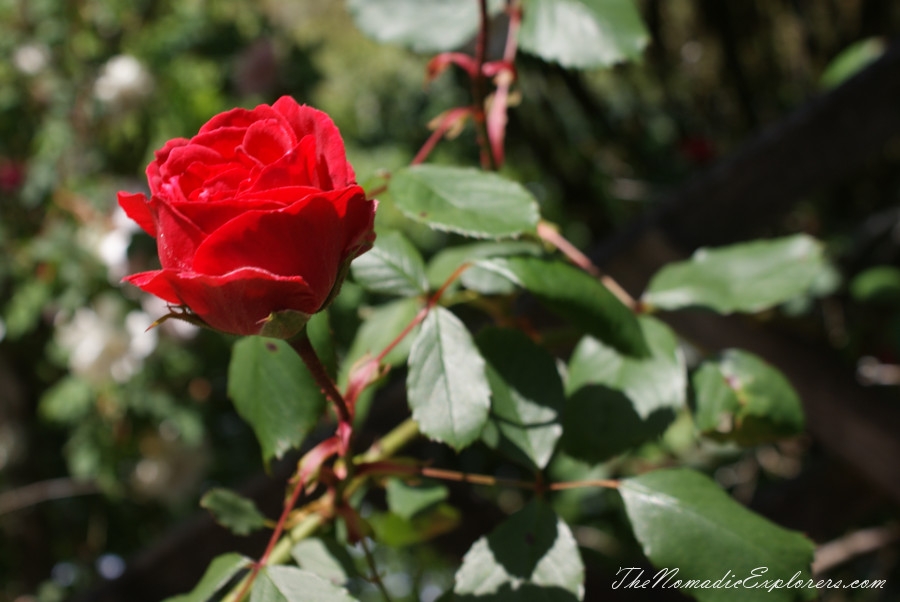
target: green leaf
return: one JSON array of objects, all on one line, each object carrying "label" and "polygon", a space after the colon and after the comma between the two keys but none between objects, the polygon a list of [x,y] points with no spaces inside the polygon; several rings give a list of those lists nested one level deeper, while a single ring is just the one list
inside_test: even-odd
[{"label": "green leaf", "polygon": [[887,46],[883,38],[868,38],[853,43],[837,55],[826,67],[820,78],[820,85],[826,89],[836,87],[872,63],[883,55]]},{"label": "green leaf", "polygon": [[403,296],[415,296],[427,293],[428,283],[425,273],[424,262],[418,250],[399,232],[379,233],[372,249],[354,260],[350,267],[356,282],[368,290],[376,293]]},{"label": "green leaf", "polygon": [[856,301],[865,303],[896,304],[900,299],[900,269],[890,266],[877,266],[868,269],[857,275],[850,284],[850,293]]},{"label": "green leaf", "polygon": [[724,314],[735,312],[757,312],[784,302],[807,291],[821,272],[824,260],[822,244],[811,237],[802,234],[783,238],[738,244],[714,249],[700,249],[688,260],[667,265],[653,277],[643,299],[646,304],[666,311],[690,307],[705,307]]},{"label": "green leaf", "polygon": [[397,548],[404,547],[428,541],[436,537],[454,530],[459,526],[461,519],[460,511],[447,504],[441,503],[420,513],[410,519],[404,518],[394,513],[377,513],[367,519],[375,534],[375,539],[384,545]]},{"label": "green leaf", "polygon": [[44,309],[52,298],[53,292],[51,285],[42,279],[33,278],[25,281],[12,290],[10,298],[4,310],[5,338],[9,340],[17,340],[37,327]]},{"label": "green leaf", "polygon": [[596,463],[661,435],[674,419],[677,411],[685,405],[687,382],[685,362],[675,336],[667,326],[652,317],[642,315],[638,320],[651,355],[644,358],[629,357],[591,337],[584,337],[574,351],[569,364],[566,390],[570,396],[565,409],[563,445],[567,452],[580,459]]},{"label": "green leaf", "polygon": [[419,513],[446,499],[448,495],[448,489],[439,483],[429,482],[410,484],[396,478],[387,480],[386,491],[386,496],[388,507],[391,512],[406,520],[410,520]]},{"label": "green leaf", "polygon": [[336,585],[344,585],[353,577],[358,574],[355,564],[346,547],[332,538],[314,537],[299,541],[292,549],[291,555],[300,568],[314,573]]},{"label": "green leaf", "polygon": [[467,446],[479,437],[487,419],[490,408],[490,389],[485,372],[485,363],[464,324],[448,310],[442,307],[434,307],[424,321],[410,351],[407,383],[409,404],[412,411],[412,416],[419,425],[421,432],[432,439],[446,443],[458,451]]},{"label": "green leaf", "polygon": [[520,33],[520,45],[522,49],[547,61],[556,62],[565,67],[583,68],[606,67],[623,61],[639,59],[650,38],[633,0],[523,0],[524,15]]},{"label": "green leaf", "polygon": [[445,230],[477,238],[499,238],[514,237],[524,233],[534,233],[539,219],[537,203],[530,193],[519,184],[495,174],[476,169],[431,165],[417,165],[399,170],[391,177],[390,188],[397,207],[410,218],[438,230]]},{"label": "green leaf", "polygon": [[261,445],[264,462],[268,462],[273,457],[280,458],[286,451],[299,445],[318,420],[324,409],[325,403],[324,397],[303,362],[294,350],[284,341],[259,337],[247,337],[234,344],[228,375],[228,392],[242,418],[249,423]]},{"label": "green leaf", "polygon": [[638,414],[644,419],[656,410],[663,408],[677,409],[685,405],[687,380],[685,362],[676,337],[669,327],[651,316],[639,316],[637,320],[644,340],[649,348],[649,356],[641,358],[624,355],[593,337],[584,337],[575,348],[569,361],[566,391],[570,394],[587,385],[598,384],[622,391],[633,403]]},{"label": "green leaf", "polygon": [[555,602],[567,602],[583,599],[584,569],[576,542],[567,525],[556,515],[548,504],[539,500],[532,500],[526,507],[508,519],[487,536],[477,540],[463,558],[462,564],[455,577],[454,601],[488,600],[492,602],[545,600]]},{"label": "green leaf", "polygon": [[488,241],[486,242],[478,242],[447,248],[437,253],[428,264],[426,272],[430,288],[437,289],[465,262],[475,262],[482,259],[518,255],[528,255],[537,256],[542,254],[542,249],[539,244],[529,241]]},{"label": "green leaf", "polygon": [[221,589],[227,584],[242,570],[249,567],[252,561],[248,558],[234,552],[221,555],[212,560],[202,578],[192,591],[188,593],[168,598],[163,602],[207,602]]},{"label": "green leaf", "polygon": [[329,581],[309,571],[289,566],[268,566],[261,570],[251,590],[250,602],[307,602],[313,600],[317,602],[351,602],[355,600],[346,590],[335,585]]},{"label": "green leaf", "polygon": [[96,397],[89,383],[82,379],[71,375],[65,377],[55,384],[42,395],[39,404],[39,413],[42,418],[49,421],[64,424],[70,424],[75,423],[87,417],[90,413],[96,401]]},{"label": "green leaf", "polygon": [[804,427],[804,413],[800,399],[787,379],[775,368],[751,353],[735,349],[724,350],[716,359],[703,362],[692,377],[695,399],[694,414],[697,428],[705,434],[716,439],[734,441],[742,445],[749,446],[767,442],[802,432]]},{"label": "green leaf", "polygon": [[[365,320],[359,328],[344,362],[339,380],[342,385],[346,384],[351,366],[367,354],[376,355],[389,345],[415,317],[423,305],[418,299],[408,298],[393,301],[366,311]],[[385,364],[398,365],[405,362],[417,330],[413,330],[384,358]]]},{"label": "green leaf", "polygon": [[598,280],[574,266],[558,261],[532,257],[510,257],[485,260],[478,265],[501,275],[527,290],[551,310],[578,327],[624,353],[636,356],[644,356],[648,351],[638,321],[632,312],[625,306]]},{"label": "green leaf", "polygon": [[206,492],[200,500],[200,506],[211,512],[218,523],[227,528],[236,535],[246,535],[265,526],[265,517],[257,508],[253,501],[230,490],[222,488],[215,488]]},{"label": "green leaf", "polygon": [[[652,472],[620,482],[619,490],[635,535],[653,565],[660,569],[679,570],[667,584],[674,586],[676,580],[681,580],[684,591],[704,602],[783,602],[812,599],[817,595],[815,589],[751,589],[746,586],[777,579],[785,583],[799,571],[803,582],[810,578],[810,569],[814,548],[813,544],[801,534],[782,528],[753,513],[736,502],[707,477],[692,470],[679,468]],[[683,583],[690,579],[712,582],[730,573],[731,581],[742,579],[746,582],[737,588],[717,589],[698,587],[685,588]],[[761,566],[769,570],[748,584],[746,579]]]},{"label": "green leaf", "polygon": [[[429,53],[452,50],[461,46],[474,36],[479,24],[478,3],[465,0],[348,0],[348,7],[358,27],[367,35],[377,41],[401,44],[417,52]],[[499,3],[491,0],[492,12],[499,8]]]},{"label": "green leaf", "polygon": [[488,364],[487,374],[492,393],[491,410],[491,422],[500,437],[524,455],[528,466],[535,469],[543,469],[550,460],[562,432],[560,417],[565,401],[562,381],[552,355],[519,330],[489,328],[479,333],[476,342]]}]

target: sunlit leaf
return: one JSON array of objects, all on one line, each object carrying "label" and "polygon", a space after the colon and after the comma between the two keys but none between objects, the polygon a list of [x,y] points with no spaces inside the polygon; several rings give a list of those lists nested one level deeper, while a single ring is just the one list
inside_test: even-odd
[{"label": "sunlit leaf", "polygon": [[530,467],[543,470],[554,451],[562,432],[561,415],[565,401],[562,382],[553,356],[518,330],[504,329],[487,329],[478,334],[476,341],[488,365],[488,378],[492,393],[490,422],[497,433],[496,441],[488,441],[489,445],[502,448],[500,440],[515,447],[525,458]]},{"label": "sunlit leaf", "polygon": [[485,373],[485,363],[464,324],[446,308],[435,307],[423,323],[410,351],[407,385],[409,405],[422,433],[431,438],[448,444],[458,450],[464,448],[478,438],[487,419],[490,408],[490,390]]},{"label": "sunlit leaf", "polygon": [[418,250],[399,232],[379,233],[372,249],[355,259],[351,266],[354,280],[368,290],[377,293],[404,296],[416,296],[428,292],[428,283],[425,273],[424,262]]},{"label": "sunlit leaf", "polygon": [[637,358],[625,355],[591,337],[584,337],[576,348],[569,363],[567,386],[569,397],[565,410],[563,448],[575,457],[591,462],[599,462],[662,434],[686,402],[687,377],[685,363],[676,338],[669,328],[650,316],[641,316],[639,320],[644,339],[650,350],[649,357]]},{"label": "sunlit leaf", "polygon": [[480,600],[495,602],[543,601],[566,602],[581,600],[583,596],[584,569],[576,542],[567,525],[557,516],[546,502],[534,499],[525,507],[496,528],[493,532],[475,542],[466,554],[456,575],[453,600],[469,602]]},{"label": "sunlit leaf", "polygon": [[558,63],[565,67],[586,68],[610,66],[621,61],[639,59],[650,38],[634,0],[523,0],[524,15],[520,35],[520,45],[523,50],[538,56],[545,60]]},{"label": "sunlit leaf", "polygon": [[[814,545],[802,535],[775,525],[737,503],[707,477],[692,470],[680,468],[656,471],[621,481],[619,489],[635,535],[651,562],[658,568],[678,571],[667,585],[674,587],[679,579],[685,592],[704,602],[757,602],[808,600],[816,597],[816,589],[762,588],[747,587],[778,579],[784,584],[798,573],[797,582],[809,580]],[[744,580],[738,587],[714,588],[709,586],[716,580],[730,576],[733,581]],[[697,580],[693,587],[685,587],[687,580]]]},{"label": "sunlit leaf", "polygon": [[353,577],[357,575],[356,566],[346,547],[332,538],[320,537],[302,539],[292,547],[291,555],[300,568],[314,573],[336,585],[344,585]]},{"label": "sunlit leaf", "polygon": [[688,260],[667,265],[654,275],[643,298],[644,303],[660,309],[672,310],[690,307],[705,307],[724,314],[735,312],[757,312],[787,301],[807,291],[821,272],[824,260],[822,244],[807,235],[797,235],[783,238],[750,242],[712,249],[700,249]]},{"label": "sunlit leaf", "polygon": [[410,218],[438,230],[445,230],[477,238],[503,238],[514,237],[527,232],[535,232],[539,217],[537,203],[530,193],[519,184],[496,174],[475,169],[432,165],[417,165],[399,170],[390,179],[390,189],[397,207]]},{"label": "sunlit leaf", "polygon": [[[348,7],[358,27],[369,36],[377,41],[401,44],[419,52],[438,52],[452,50],[462,45],[475,35],[479,23],[478,4],[467,0],[348,0]],[[502,5],[495,0],[491,0],[492,13]]]},{"label": "sunlit leaf", "polygon": [[296,567],[284,566],[267,566],[261,570],[255,581],[251,591],[250,602],[304,602],[313,600],[317,602],[352,602],[357,600],[344,589],[335,585],[330,581],[311,572]]}]

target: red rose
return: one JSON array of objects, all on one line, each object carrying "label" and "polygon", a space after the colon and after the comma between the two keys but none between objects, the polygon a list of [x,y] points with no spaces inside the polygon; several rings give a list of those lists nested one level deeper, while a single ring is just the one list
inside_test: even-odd
[{"label": "red rose", "polygon": [[211,328],[240,335],[259,334],[287,337],[294,335],[309,316],[324,308],[339,288],[351,260],[371,247],[374,240],[373,222],[377,201],[367,200],[364,191],[357,185],[338,130],[327,115],[284,96],[271,106],[261,105],[252,110],[234,109],[211,118],[192,139],[172,139],[160,150],[146,171],[152,196],[120,192],[117,199],[125,212],[156,240],[162,269],[128,276],[126,280],[170,303],[184,307]]}]

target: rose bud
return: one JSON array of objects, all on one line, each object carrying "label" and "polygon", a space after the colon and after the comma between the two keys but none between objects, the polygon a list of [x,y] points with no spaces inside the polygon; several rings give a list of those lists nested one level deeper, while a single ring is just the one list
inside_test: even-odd
[{"label": "rose bud", "polygon": [[337,293],[352,259],[370,248],[375,238],[373,224],[377,201],[367,199],[346,158],[343,142],[336,126],[325,113],[296,103],[291,97],[283,97],[271,106],[262,104],[253,109],[234,109],[211,118],[193,138],[170,140],[146,169],[151,196],[120,192],[117,199],[125,212],[156,240],[161,269],[130,275],[127,281],[177,307],[167,317],[180,317],[227,333],[291,338],[300,332],[311,315],[325,308]]}]

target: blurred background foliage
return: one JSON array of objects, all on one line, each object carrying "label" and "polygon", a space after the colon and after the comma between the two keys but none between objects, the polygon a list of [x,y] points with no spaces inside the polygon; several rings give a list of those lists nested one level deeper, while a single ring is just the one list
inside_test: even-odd
[{"label": "blurred background foliage", "polygon": [[[164,310],[158,301],[118,285],[121,276],[153,265],[155,246],[116,209],[116,190],[144,190],[143,170],[165,140],[194,133],[211,115],[235,106],[252,106],[287,94],[329,112],[342,131],[361,184],[380,185],[380,172],[406,165],[429,134],[427,123],[445,109],[468,103],[467,82],[452,71],[424,86],[425,57],[370,41],[357,31],[341,3],[310,0],[0,0],[0,352],[0,601],[59,601],[121,574],[128,561],[173,525],[196,513],[198,495],[214,484],[239,485],[261,470],[258,446],[225,397],[225,374],[232,340],[169,322],[147,333],[146,329]],[[506,172],[527,185],[570,240],[587,249],[615,233],[689,178],[741,146],[750,136],[841,81],[881,53],[900,27],[900,5],[890,0],[837,0],[725,2],[714,0],[646,0],[639,3],[653,39],[641,63],[579,74],[523,56],[518,65],[520,104],[511,111]],[[769,229],[774,233],[805,231],[827,241],[846,284],[826,298],[794,307],[795,329],[820,345],[837,349],[868,384],[900,383],[900,274],[897,270],[900,178],[900,139],[885,146],[852,180],[806,199]],[[689,421],[680,420],[662,441],[620,461],[635,464],[682,461],[714,469],[719,482],[744,501],[751,501],[760,482],[797,478],[817,449],[807,437],[747,452],[697,444]],[[601,491],[560,494],[556,507],[573,524],[590,563],[613,566],[637,557],[630,535],[605,512],[613,502]],[[410,599],[434,599],[455,563],[428,551],[429,574],[404,574],[402,550],[383,566]],[[368,299],[350,282],[330,316],[340,352],[346,353]],[[440,146],[431,160],[475,165],[478,154],[469,130]],[[403,223],[386,198],[379,220],[405,229],[428,254],[448,239]],[[829,537],[891,516],[880,502],[856,523],[822,527]],[[505,512],[523,504],[516,492],[476,491],[471,497],[492,499]],[[560,460],[553,469],[559,478],[586,478],[584,466]],[[486,459],[475,449],[460,459],[468,470],[484,470]],[[894,592],[900,583],[894,558]]]}]

